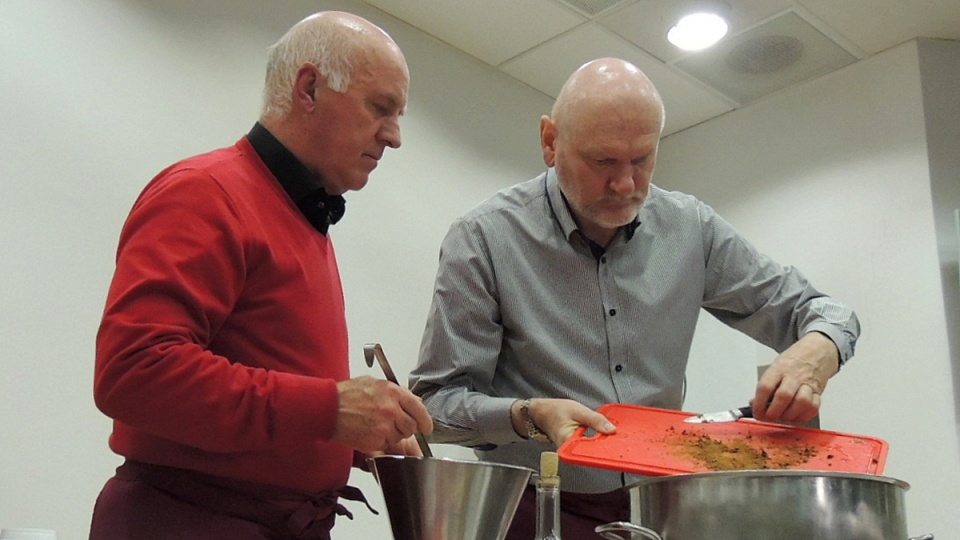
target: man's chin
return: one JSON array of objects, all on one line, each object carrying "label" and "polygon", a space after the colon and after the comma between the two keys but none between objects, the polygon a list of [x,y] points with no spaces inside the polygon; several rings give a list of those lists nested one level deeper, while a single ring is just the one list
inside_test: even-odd
[{"label": "man's chin", "polygon": [[360,175],[346,179],[343,185],[341,194],[350,191],[358,191],[364,188],[369,181],[369,174],[362,174]]},{"label": "man's chin", "polygon": [[630,208],[632,209],[613,213],[609,213],[607,221],[609,227],[615,228],[627,225],[635,221],[638,215],[638,208]]}]

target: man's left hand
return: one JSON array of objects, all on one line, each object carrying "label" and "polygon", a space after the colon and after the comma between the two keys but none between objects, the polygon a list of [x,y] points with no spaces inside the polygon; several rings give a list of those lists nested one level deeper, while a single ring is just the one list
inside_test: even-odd
[{"label": "man's left hand", "polygon": [[807,334],[777,357],[761,377],[752,404],[755,418],[762,421],[779,421],[791,423],[803,423],[818,415],[821,404],[821,396],[824,391],[828,381],[839,370],[839,352],[834,342],[824,335],[817,332]]}]

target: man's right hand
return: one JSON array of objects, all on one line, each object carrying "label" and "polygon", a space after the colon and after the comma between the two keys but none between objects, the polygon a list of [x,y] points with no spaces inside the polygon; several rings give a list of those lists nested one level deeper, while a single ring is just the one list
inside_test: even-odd
[{"label": "man's right hand", "polygon": [[[547,434],[553,443],[559,447],[571,437],[581,425],[604,434],[611,434],[617,429],[606,417],[578,402],[570,399],[551,399],[540,398],[531,400],[528,412],[535,425]],[[526,436],[525,420],[520,412],[520,401],[518,400],[511,409],[511,415],[515,431],[522,436]]]},{"label": "man's right hand", "polygon": [[427,435],[433,432],[433,423],[421,399],[408,390],[388,381],[364,376],[338,383],[339,399],[339,409],[334,440],[362,452],[384,451],[417,432]]}]

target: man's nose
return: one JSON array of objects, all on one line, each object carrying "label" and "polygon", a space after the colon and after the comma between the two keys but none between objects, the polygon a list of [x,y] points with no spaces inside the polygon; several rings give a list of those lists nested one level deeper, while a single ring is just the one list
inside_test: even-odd
[{"label": "man's nose", "polygon": [[391,148],[399,148],[402,143],[400,128],[398,119],[392,118],[385,121],[378,133],[378,139]]},{"label": "man's nose", "polygon": [[632,167],[627,167],[618,171],[611,179],[609,185],[612,190],[621,195],[627,196],[632,194],[636,189]]}]

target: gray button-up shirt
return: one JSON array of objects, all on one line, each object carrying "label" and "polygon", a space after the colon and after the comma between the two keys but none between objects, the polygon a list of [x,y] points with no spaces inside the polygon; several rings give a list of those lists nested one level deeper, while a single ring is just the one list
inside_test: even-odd
[{"label": "gray button-up shirt", "polygon": [[[759,252],[705,204],[691,196],[653,187],[638,216],[640,224],[631,236],[624,227],[597,259],[572,219],[552,169],[537,178],[502,190],[453,223],[441,246],[439,269],[417,368],[411,373],[411,389],[423,398],[436,424],[432,441],[476,447],[479,459],[538,468],[540,452],[551,447],[521,438],[512,427],[509,410],[515,399],[545,397],[574,399],[593,409],[605,403],[624,403],[674,409],[682,407],[684,375],[700,309],[779,352],[813,330],[828,335],[839,348],[842,363],[852,356],[860,325],[851,309],[817,291],[796,268],[780,265]],[[636,479],[616,472],[561,464],[564,489],[575,492],[608,492]]]}]

